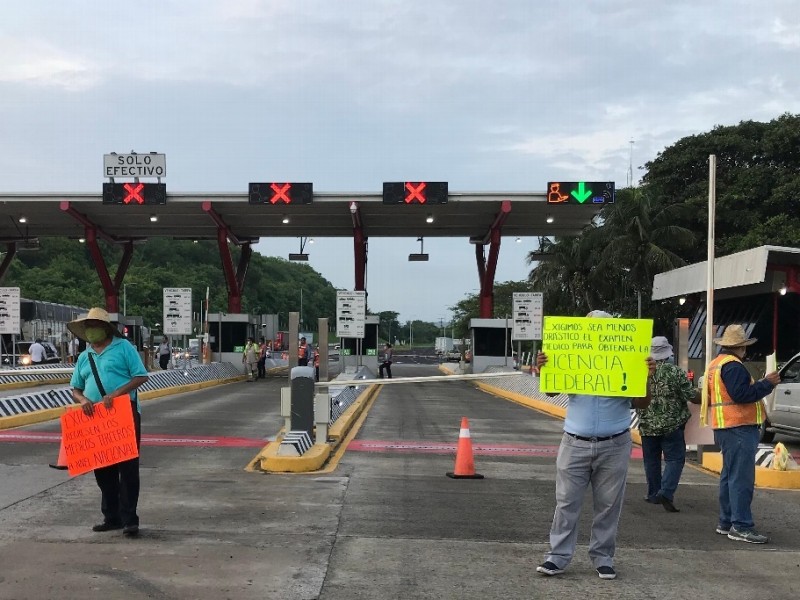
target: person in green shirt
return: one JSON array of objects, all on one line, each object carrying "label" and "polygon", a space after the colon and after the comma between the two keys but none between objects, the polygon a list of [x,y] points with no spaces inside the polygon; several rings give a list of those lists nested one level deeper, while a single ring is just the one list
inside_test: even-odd
[{"label": "person in green shirt", "polygon": [[[656,369],[652,379],[652,401],[647,408],[637,410],[640,422],[639,427],[642,442],[643,462],[648,487],[646,501],[661,505],[669,512],[679,512],[672,502],[684,467],[686,451],[684,429],[691,416],[687,402],[700,403],[700,391],[694,388],[686,373],[673,363],[673,349],[666,337],[656,336],[651,341],[651,355],[656,361]],[[664,461],[662,474],[662,453]]]}]

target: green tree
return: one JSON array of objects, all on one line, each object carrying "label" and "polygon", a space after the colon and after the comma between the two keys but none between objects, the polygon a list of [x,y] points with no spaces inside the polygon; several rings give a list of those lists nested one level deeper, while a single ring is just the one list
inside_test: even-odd
[{"label": "green tree", "polygon": [[[449,309],[453,312],[452,326],[454,338],[463,338],[468,336],[470,319],[479,317],[479,294],[470,294]],[[501,318],[506,317],[511,318],[513,314],[513,292],[533,292],[531,283],[527,281],[516,282],[511,281],[494,284],[494,310],[495,316]]]}]

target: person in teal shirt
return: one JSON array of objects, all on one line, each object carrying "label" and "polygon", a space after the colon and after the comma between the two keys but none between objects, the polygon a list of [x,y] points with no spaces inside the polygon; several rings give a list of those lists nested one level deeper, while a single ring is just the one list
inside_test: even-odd
[{"label": "person in teal shirt", "polygon": [[[137,445],[140,446],[141,432],[140,408],[136,389],[147,381],[148,374],[135,347],[127,340],[111,322],[108,314],[103,308],[92,308],[86,315],[69,323],[67,327],[73,334],[87,342],[86,350],[78,357],[70,384],[73,389],[73,397],[88,417],[94,413],[94,404],[103,402],[105,407],[110,408],[114,398],[127,394],[131,397]],[[136,536],[140,530],[137,509],[140,486],[139,471],[139,457],[94,470],[94,474],[101,493],[101,509],[105,521],[92,527],[93,531],[99,532],[122,529],[125,536]],[[95,362],[98,378],[93,373],[90,358]]]}]

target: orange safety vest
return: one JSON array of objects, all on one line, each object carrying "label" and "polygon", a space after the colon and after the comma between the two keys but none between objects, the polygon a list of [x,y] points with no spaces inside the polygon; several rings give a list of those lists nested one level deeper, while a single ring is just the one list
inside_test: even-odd
[{"label": "orange safety vest", "polygon": [[320,357],[319,351],[315,349],[314,354],[314,367],[319,367]]},{"label": "orange safety vest", "polygon": [[711,425],[713,429],[723,429],[746,425],[759,425],[764,421],[765,411],[762,400],[752,403],[737,403],[730,396],[721,377],[721,372],[724,365],[734,361],[741,363],[740,359],[735,356],[727,354],[722,354],[713,359],[709,365],[705,383],[707,387],[709,407],[711,415]]},{"label": "orange safety vest", "polygon": [[303,344],[298,346],[298,358],[301,359],[306,357],[307,344]]}]

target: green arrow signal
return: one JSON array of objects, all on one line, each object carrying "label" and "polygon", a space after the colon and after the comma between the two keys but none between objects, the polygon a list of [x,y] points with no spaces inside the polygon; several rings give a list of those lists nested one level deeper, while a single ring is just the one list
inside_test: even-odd
[{"label": "green arrow signal", "polygon": [[571,191],[571,195],[581,204],[585,202],[592,194],[591,190],[585,190],[585,182],[579,182],[577,193],[575,190]]}]

